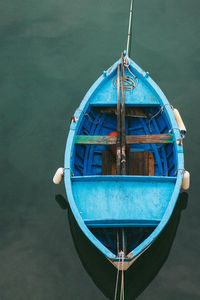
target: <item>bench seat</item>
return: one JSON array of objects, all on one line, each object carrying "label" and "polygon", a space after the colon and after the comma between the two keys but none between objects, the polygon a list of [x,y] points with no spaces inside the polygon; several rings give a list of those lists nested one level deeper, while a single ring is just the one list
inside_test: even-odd
[{"label": "bench seat", "polygon": [[85,223],[90,227],[118,227],[127,225],[128,226],[154,226],[159,223],[163,216],[173,193],[176,177],[146,176],[84,176],[72,177],[72,186],[75,203]]}]

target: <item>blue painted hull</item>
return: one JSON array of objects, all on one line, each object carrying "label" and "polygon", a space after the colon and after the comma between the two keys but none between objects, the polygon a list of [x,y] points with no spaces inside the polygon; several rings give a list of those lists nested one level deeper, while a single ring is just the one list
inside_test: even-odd
[{"label": "blue painted hull", "polygon": [[[135,83],[135,87],[131,90],[125,90],[125,107],[136,107],[142,108],[146,116],[126,117],[126,135],[143,135],[172,133],[173,144],[142,144],[130,145],[129,152],[147,151],[154,156],[154,176],[122,175],[102,175],[102,153],[110,149],[108,145],[85,145],[75,144],[76,135],[105,136],[116,130],[117,124],[116,115],[103,113],[101,108],[115,108],[117,103],[117,90],[115,84],[117,73],[117,65],[121,60],[117,61],[113,66],[103,73],[86,94],[75,114],[71,124],[66,147],[64,164],[65,168],[64,177],[67,196],[71,209],[78,224],[88,238],[117,268],[121,268],[121,259],[117,252],[117,233],[119,238],[123,228],[127,238],[125,264],[125,270],[151,245],[161,232],[167,223],[174,209],[182,183],[183,173],[183,147],[177,141],[181,140],[180,132],[172,109],[167,99],[160,89],[146,72],[129,59],[129,64],[125,71],[125,76],[130,76]],[[119,239],[118,248],[121,242]]]}]

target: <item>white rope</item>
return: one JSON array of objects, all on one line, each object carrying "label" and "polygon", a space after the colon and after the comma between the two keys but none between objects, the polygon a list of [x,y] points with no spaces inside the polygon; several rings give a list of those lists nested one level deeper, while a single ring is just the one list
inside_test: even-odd
[{"label": "white rope", "polygon": [[125,248],[124,230],[123,228],[122,233],[122,237],[123,251],[122,249],[119,253],[119,240],[118,231],[117,234],[117,251],[119,259],[117,266],[117,273],[115,289],[115,293],[114,300],[117,300],[118,285],[119,277],[119,266],[121,262],[121,281],[120,296],[120,300],[124,300],[125,295],[124,290],[124,266]]},{"label": "white rope", "polygon": [[117,298],[118,285],[119,275],[119,267],[118,265],[117,275],[115,289],[115,295],[114,300],[118,299]]},{"label": "white rope", "polygon": [[[114,300],[118,299],[117,298],[118,285],[119,275],[119,264],[117,270],[117,275],[115,289],[115,295]],[[117,253],[119,253],[119,233],[117,230]]]},{"label": "white rope", "polygon": [[[132,72],[129,67],[130,66],[129,59],[126,55],[124,65],[129,72],[132,76],[132,77],[127,75],[125,76],[124,77],[124,89],[127,90],[131,90],[132,93],[133,89],[137,87],[138,83],[138,79]],[[113,83],[113,85],[116,89],[117,87],[117,79],[113,79],[112,81]],[[121,80],[121,77],[120,78]]]},{"label": "white rope", "polygon": [[120,300],[124,300],[124,253],[122,250],[122,264],[121,279],[121,289],[120,296]]},{"label": "white rope", "polygon": [[133,77],[136,81],[136,84],[134,81],[134,88],[137,87],[138,83],[138,79],[132,72],[129,67],[130,67],[130,61],[128,56],[127,54],[125,58],[124,61],[125,59],[124,65],[127,69],[129,72]]},{"label": "white rope", "polygon": [[122,230],[122,237],[123,251],[121,252],[122,258],[122,267],[121,282],[121,291],[120,300],[124,300],[124,264],[125,248],[125,244],[124,231],[124,227]]}]

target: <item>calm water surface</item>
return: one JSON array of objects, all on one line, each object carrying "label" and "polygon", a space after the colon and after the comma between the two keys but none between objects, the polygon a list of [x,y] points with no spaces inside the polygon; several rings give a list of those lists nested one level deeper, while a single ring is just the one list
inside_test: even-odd
[{"label": "calm water surface", "polygon": [[[129,5],[129,1],[111,0],[104,1],[90,0],[75,1],[53,0],[8,0],[0,2],[0,96],[1,168],[0,231],[0,300],[39,300],[92,299],[101,300],[113,298],[115,278],[116,274],[111,265],[103,261],[81,234],[61,197],[54,198],[57,194],[65,195],[64,185],[56,186],[52,184],[52,177],[56,168],[63,165],[64,149],[71,116],[87,90],[100,74],[117,60],[126,45]],[[199,160],[200,138],[199,130],[200,98],[199,86],[200,68],[200,36],[199,32],[200,18],[200,0],[170,0],[166,1],[154,0],[137,0],[135,4],[134,33],[132,57],[144,70],[149,71],[151,76],[160,86],[173,106],[178,108],[186,124],[188,132],[184,142],[185,158],[185,166],[191,173],[191,190],[180,198],[171,222],[156,246],[148,253],[127,273],[126,284],[127,299],[147,300],[152,299],[200,299],[200,290],[199,286],[200,270],[199,258],[200,240],[199,236],[200,224],[199,212],[200,202],[198,189],[200,185],[199,174],[200,164]]]}]

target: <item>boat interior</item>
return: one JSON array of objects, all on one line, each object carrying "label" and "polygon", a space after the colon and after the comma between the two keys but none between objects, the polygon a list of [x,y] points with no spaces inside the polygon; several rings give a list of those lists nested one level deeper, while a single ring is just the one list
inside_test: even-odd
[{"label": "boat interior", "polygon": [[[174,147],[173,143],[157,144],[147,143],[149,144],[136,144],[128,145],[126,151],[129,158],[129,162],[127,165],[131,167],[128,171],[128,175],[142,175],[165,176],[176,176],[177,169],[175,155]],[[76,144],[74,148],[73,157],[73,172],[75,176],[104,175],[114,175],[114,170],[109,171],[105,169],[106,165],[107,155],[113,160],[115,160],[115,156],[112,150],[113,146],[103,145]],[[131,135],[146,135],[168,133],[171,129],[164,113],[158,113],[162,107],[158,106],[156,107],[126,107],[126,113],[125,126],[126,136]],[[101,107],[89,106],[88,110],[85,113],[78,131],[77,135],[102,136],[107,136],[111,133],[117,131],[117,115],[116,117],[115,107]],[[142,163],[142,158],[152,160],[152,168],[149,175],[147,170],[143,170],[145,174],[141,174],[142,170],[138,165],[136,166],[138,159]],[[134,160],[135,164],[131,164],[132,160]]]},{"label": "boat interior", "polygon": [[[127,162],[126,175],[122,176],[116,175],[116,145],[86,144],[82,144],[77,141],[74,146],[72,161],[72,168],[74,175],[72,178],[72,187],[76,204],[85,223],[92,233],[112,252],[117,255],[122,245],[122,241],[125,236],[126,242],[126,254],[130,252],[149,236],[160,222],[170,200],[176,180],[176,174],[177,168],[176,164],[174,143],[142,143],[126,145],[126,156]],[[160,112],[161,108],[158,104],[157,106],[136,107],[126,106],[125,131],[126,136],[133,135],[147,135],[168,133],[171,130],[165,113]],[[113,106],[107,107],[90,105],[83,117],[77,133],[78,136],[108,136],[117,130],[117,123],[116,108]]]}]

